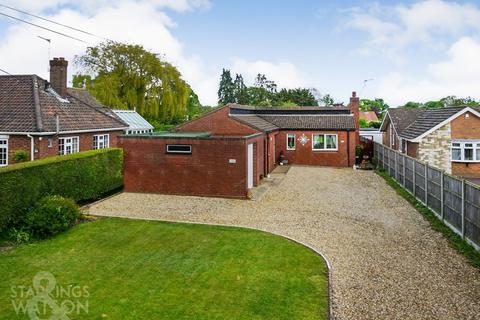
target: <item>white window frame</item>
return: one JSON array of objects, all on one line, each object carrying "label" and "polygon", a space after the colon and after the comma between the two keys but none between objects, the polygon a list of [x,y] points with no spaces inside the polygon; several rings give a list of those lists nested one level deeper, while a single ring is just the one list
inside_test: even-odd
[{"label": "white window frame", "polygon": [[[451,157],[450,157],[452,162],[473,163],[480,163],[480,140],[452,140],[450,149]],[[466,160],[465,157],[465,150],[467,149],[472,149],[472,160]],[[456,150],[460,150],[460,159],[454,159],[453,156],[453,150]],[[472,147],[466,147],[467,143],[472,145]],[[454,146],[454,144],[458,144],[458,146]]]},{"label": "white window frame", "polygon": [[[58,140],[58,154],[61,155],[65,155],[77,153],[79,152],[80,137],[78,136],[73,136],[69,137],[60,137]],[[66,152],[66,147],[65,140],[68,140],[66,139],[71,139],[71,143],[67,145],[70,145],[72,151],[69,153]],[[60,150],[60,146],[62,145],[61,140],[64,140],[63,145],[63,151]],[[76,147],[74,150],[74,147],[75,145],[73,141],[75,139],[77,139]]]},{"label": "white window frame", "polygon": [[[287,133],[286,136],[286,150],[288,151],[292,151],[296,150],[296,137],[295,133]],[[289,139],[289,137],[292,137],[293,135],[293,141],[294,143],[293,148],[290,148],[288,143]]]},{"label": "white window frame", "polygon": [[7,135],[7,137],[3,136],[0,136],[0,141],[4,141],[5,142],[4,146],[5,146],[4,148],[2,144],[2,147],[0,148],[5,149],[6,155],[5,163],[0,163],[0,167],[7,166],[9,161],[9,140]]},{"label": "white window frame", "polygon": [[[171,154],[191,154],[192,152],[192,145],[188,144],[167,144],[166,147],[166,153]],[[173,146],[180,146],[184,147],[188,146],[189,147],[189,151],[184,151],[172,150],[168,150]]]},{"label": "white window frame", "polygon": [[[312,144],[312,151],[338,151],[338,134],[321,134],[313,133],[311,142]],[[327,148],[326,143],[327,139],[327,136],[335,136],[336,144],[336,148]],[[323,142],[323,148],[315,148],[314,145],[315,145],[315,141],[314,136],[322,136],[324,137]]]},{"label": "white window frame", "polygon": [[[98,135],[94,135],[93,138],[93,148],[94,150],[103,149],[109,148],[110,138],[109,134],[100,134]],[[100,148],[100,142],[102,146]]]}]

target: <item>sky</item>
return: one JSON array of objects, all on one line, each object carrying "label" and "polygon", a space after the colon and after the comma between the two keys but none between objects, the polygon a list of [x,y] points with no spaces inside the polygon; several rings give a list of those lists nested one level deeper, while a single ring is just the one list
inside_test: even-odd
[{"label": "sky", "polygon": [[[233,74],[241,72],[249,86],[257,73],[263,73],[281,87],[291,88],[300,87],[315,88],[322,94],[331,94],[337,102],[347,102],[353,90],[362,98],[382,98],[393,107],[412,101],[424,101],[438,99],[448,95],[480,99],[480,1],[457,1],[435,0],[413,1],[311,1],[245,0],[241,1],[221,0],[42,0],[0,0],[0,4],[11,6],[104,37],[125,43],[140,44],[178,67],[184,78],[194,89],[203,104],[216,105],[218,85],[222,68],[230,69]],[[0,15],[0,68],[12,74],[35,74],[48,79],[48,57],[65,57],[69,62],[69,74],[73,75],[78,69],[73,62],[74,56],[83,54],[87,47],[97,45],[102,39],[46,22],[0,7],[0,13],[8,14],[81,39],[88,43],[72,40]],[[50,53],[48,43],[37,36],[51,39]]]}]

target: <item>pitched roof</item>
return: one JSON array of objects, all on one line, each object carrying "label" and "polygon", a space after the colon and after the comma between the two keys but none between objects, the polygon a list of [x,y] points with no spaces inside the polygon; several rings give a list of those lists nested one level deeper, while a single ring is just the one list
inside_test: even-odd
[{"label": "pitched roof", "polygon": [[243,114],[241,115],[231,115],[231,117],[238,121],[248,125],[258,130],[265,132],[269,132],[274,131],[279,129],[279,127],[257,115],[253,114]]},{"label": "pitched roof", "polygon": [[138,130],[151,130],[155,128],[145,119],[139,114],[135,111],[131,110],[112,110],[116,115],[126,123],[129,125],[129,129]]},{"label": "pitched roof", "polygon": [[409,126],[400,134],[401,137],[407,139],[414,139],[418,137],[454,115],[467,107],[445,107],[447,108],[431,109],[427,109]]},{"label": "pitched roof", "polygon": [[359,118],[368,121],[377,121],[379,120],[375,112],[373,111],[363,111],[359,112]]},{"label": "pitched roof", "polygon": [[425,112],[425,109],[417,108],[408,108],[400,107],[398,108],[389,108],[386,115],[381,127],[381,131],[385,131],[385,125],[388,121],[392,122],[397,134],[400,134],[410,125],[421,115]]},{"label": "pitched roof", "polygon": [[21,132],[25,133],[56,132],[57,128],[56,116],[58,115],[60,132],[71,131],[92,131],[106,129],[122,129],[128,127],[125,123],[107,108],[99,103],[84,90],[78,89],[68,89],[66,97],[62,98],[49,86],[48,82],[35,75],[0,76],[0,132]]},{"label": "pitched roof", "polygon": [[354,117],[351,115],[263,115],[260,117],[281,129],[298,130],[304,129],[321,130],[354,130],[355,126]]},{"label": "pitched roof", "polygon": [[235,114],[321,114],[329,114],[327,113],[336,114],[350,114],[350,107],[342,105],[337,105],[329,107],[319,106],[300,106],[278,107],[267,107],[253,106],[243,105],[233,103],[226,105],[230,108],[230,113]]}]

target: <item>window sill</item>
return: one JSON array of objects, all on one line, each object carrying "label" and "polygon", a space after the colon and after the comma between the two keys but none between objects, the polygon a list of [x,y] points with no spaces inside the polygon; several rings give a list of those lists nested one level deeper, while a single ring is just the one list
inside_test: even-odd
[{"label": "window sill", "polygon": [[464,163],[468,164],[473,163],[480,163],[480,160],[451,160],[451,162],[460,163]]},{"label": "window sill", "polygon": [[338,149],[312,149],[313,152],[338,152]]}]

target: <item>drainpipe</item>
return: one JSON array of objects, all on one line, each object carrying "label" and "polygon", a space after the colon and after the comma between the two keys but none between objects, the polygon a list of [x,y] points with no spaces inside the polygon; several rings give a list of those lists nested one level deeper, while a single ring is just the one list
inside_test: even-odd
[{"label": "drainpipe", "polygon": [[28,134],[27,133],[27,138],[28,136],[31,140],[31,156],[30,161],[34,161],[34,155],[35,157],[34,153],[35,149],[34,141],[34,137],[32,135]]}]

